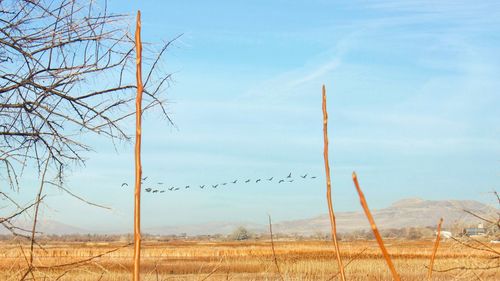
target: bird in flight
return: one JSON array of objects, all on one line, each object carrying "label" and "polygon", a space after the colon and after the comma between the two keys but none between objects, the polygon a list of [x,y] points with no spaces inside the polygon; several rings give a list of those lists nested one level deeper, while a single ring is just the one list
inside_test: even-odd
[{"label": "bird in flight", "polygon": [[291,174],[292,176],[291,171],[288,176],[287,177],[287,178],[291,178]]},{"label": "bird in flight", "polygon": [[203,185],[198,186],[202,189],[206,186],[204,185]]},{"label": "bird in flight", "polygon": [[156,189],[151,192],[156,193],[159,191],[159,190]]},{"label": "bird in flight", "polygon": [[170,191],[171,191],[176,188],[173,186],[172,187],[167,189]]},{"label": "bird in flight", "polygon": [[161,190],[160,193],[164,193],[165,191],[166,190]]},{"label": "bird in flight", "polygon": [[185,189],[191,188],[190,187],[188,184],[186,187],[185,185]]},{"label": "bird in flight", "polygon": [[180,189],[179,187],[178,187],[173,190],[176,191]]},{"label": "bird in flight", "polygon": [[273,177],[270,178],[266,180],[271,181],[273,180]]},{"label": "bird in flight", "polygon": [[305,179],[307,177],[307,173],[302,176],[301,177]]},{"label": "bird in flight", "polygon": [[163,185],[163,182],[159,182],[156,184],[160,185]]},{"label": "bird in flight", "polygon": [[148,177],[145,177],[141,179],[143,180],[141,181],[145,181]]},{"label": "bird in flight", "polygon": [[128,184],[127,183],[123,183],[122,182],[121,187],[128,186]]},{"label": "bird in flight", "polygon": [[152,189],[150,188],[146,188],[145,191],[147,192],[151,192]]},{"label": "bird in flight", "polygon": [[232,181],[233,184],[236,184],[237,182],[237,180]]},{"label": "bird in flight", "polygon": [[317,176],[313,176],[309,178],[314,179],[317,178],[315,177]]},{"label": "bird in flight", "polygon": [[290,182],[290,183],[294,181],[293,179],[287,181]]},{"label": "bird in flight", "polygon": [[278,183],[281,183],[285,181],[282,179],[281,180],[280,179]]},{"label": "bird in flight", "polygon": [[222,183],[223,186],[224,184],[224,186],[228,184],[226,183]]},{"label": "bird in flight", "polygon": [[256,182],[257,183],[261,181],[261,179],[257,179]]},{"label": "bird in flight", "polygon": [[218,184],[214,185],[212,185],[213,188],[217,188],[218,186]]},{"label": "bird in flight", "polygon": [[244,182],[247,183],[248,183],[252,180],[249,179]]}]

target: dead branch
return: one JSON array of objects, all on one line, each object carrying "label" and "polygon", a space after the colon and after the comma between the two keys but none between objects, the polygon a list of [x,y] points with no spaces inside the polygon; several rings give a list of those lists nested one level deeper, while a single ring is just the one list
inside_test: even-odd
[{"label": "dead branch", "polygon": [[89,205],[104,209],[111,210],[112,208],[110,207],[95,203],[83,198],[83,197],[77,195],[68,189],[61,185],[57,183],[50,181],[45,181],[45,183],[55,186],[60,189],[67,193],[69,195]]},{"label": "dead branch", "polygon": [[[363,249],[355,255],[344,265],[344,269],[345,269],[353,262],[361,256],[368,248],[369,247],[366,247]],[[340,273],[340,271],[337,272],[337,273],[328,279],[326,280],[329,281],[330,281],[336,278]]]},{"label": "dead branch", "polygon": [[100,254],[93,256],[89,258],[73,262],[67,263],[59,264],[48,266],[35,266],[35,268],[40,269],[49,269],[65,267],[71,267],[73,266],[82,264],[87,263],[101,257],[117,251],[121,249],[125,248],[131,245],[132,245],[132,243],[128,243],[128,244],[118,247]]},{"label": "dead branch", "polygon": [[40,201],[36,201],[25,207],[7,217],[0,218],[0,223],[2,224],[5,222],[7,222],[21,214],[25,212],[29,209],[31,208],[40,202],[46,196],[42,196],[39,200]]},{"label": "dead branch", "polygon": [[475,213],[475,212],[469,210],[463,209],[463,211],[475,217],[480,219],[481,220],[489,223],[495,225],[500,228],[500,218],[496,221],[497,222],[493,221]]},{"label": "dead branch", "polygon": [[[0,87],[0,160],[4,166],[0,170],[0,177],[6,180],[12,188],[18,188],[18,179],[25,167],[34,163],[40,171],[46,156],[50,156],[50,166],[56,168],[58,177],[62,179],[67,165],[84,164],[85,159],[82,153],[92,149],[85,141],[84,135],[95,134],[114,140],[129,140],[129,136],[123,129],[124,121],[136,111],[131,108],[136,85],[124,81],[132,81],[132,74],[128,72],[134,64],[133,52],[135,47],[134,39],[128,30],[127,22],[129,18],[123,15],[109,13],[104,0],[104,10],[85,0],[32,1],[28,0],[2,0],[0,4],[0,9],[2,16],[0,22]],[[143,110],[158,108],[171,124],[172,122],[167,113],[164,93],[171,75],[161,71],[159,67],[164,56],[176,38],[162,45],[157,54],[146,58],[145,71],[147,78],[144,89],[146,106]]]},{"label": "dead branch", "polygon": [[20,280],[24,280],[28,274],[32,274],[33,267],[34,251],[35,238],[37,222],[39,210],[40,205],[43,192],[43,188],[45,183],[45,178],[48,168],[49,163],[50,163],[48,158],[46,162],[42,175],[41,182],[39,188],[38,193],[36,197],[36,202],[32,228],[30,240],[30,254],[28,268],[27,270]]},{"label": "dead branch", "polygon": [[462,266],[454,267],[443,269],[433,269],[434,272],[440,272],[440,273],[453,271],[460,270],[487,270],[500,268],[500,265],[496,265],[492,266],[476,267]]},{"label": "dead branch", "polygon": [[221,266],[223,259],[221,258],[218,264],[214,267],[212,271],[199,281],[204,281],[211,277],[214,274],[218,271]]},{"label": "dead branch", "polygon": [[450,237],[451,239],[460,244],[468,248],[480,251],[484,251],[492,253],[498,256],[500,256],[500,252],[499,252],[491,247],[482,242],[470,237],[468,237],[468,240],[470,240],[479,244],[484,247],[479,247],[468,242],[462,241],[461,240],[454,237]]}]

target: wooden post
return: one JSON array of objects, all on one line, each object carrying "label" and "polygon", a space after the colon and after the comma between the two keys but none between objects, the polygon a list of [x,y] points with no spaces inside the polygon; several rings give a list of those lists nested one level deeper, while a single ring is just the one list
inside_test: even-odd
[{"label": "wooden post", "polygon": [[329,212],[329,216],[331,225],[331,231],[332,239],[334,244],[339,271],[342,281],[345,281],[345,274],[343,264],[341,259],[336,228],[336,224],[332,201],[331,194],[331,185],[330,172],[328,150],[328,144],[329,146],[328,137],[328,117],[326,103],[326,89],[324,84],[322,87],[322,99],[323,121],[324,149],[324,159],[326,176],[326,180],[327,194],[326,194]]},{"label": "wooden post", "polygon": [[143,92],[142,75],[142,70],[141,66],[142,60],[141,26],[141,14],[139,10],[137,14],[135,39],[136,55],[136,76],[137,84],[136,107],[136,132],[135,155],[135,182],[134,205],[134,264],[133,281],[140,281],[141,232],[140,227],[140,210],[141,188],[142,173],[141,158],[141,130],[142,108],[142,96]]}]

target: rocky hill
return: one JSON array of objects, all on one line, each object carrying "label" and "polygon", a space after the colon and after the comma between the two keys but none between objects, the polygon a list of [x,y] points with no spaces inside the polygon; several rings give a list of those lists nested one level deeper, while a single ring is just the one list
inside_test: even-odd
[{"label": "rocky hill", "polygon": [[[449,228],[455,225],[470,225],[479,223],[481,220],[473,216],[463,210],[471,211],[477,214],[492,218],[497,217],[498,210],[494,208],[476,201],[468,200],[446,200],[442,201],[426,200],[418,198],[410,198],[398,201],[386,208],[375,210],[371,210],[378,227],[382,229],[413,227],[420,227],[435,226],[441,216],[444,220],[443,228]],[[288,233],[296,233],[304,235],[309,235],[320,232],[328,233],[330,228],[329,216],[325,214],[310,219],[286,221],[276,224],[275,228],[277,232]],[[337,228],[339,233],[346,233],[358,230],[369,229],[369,224],[363,212],[338,212],[336,215]]]}]

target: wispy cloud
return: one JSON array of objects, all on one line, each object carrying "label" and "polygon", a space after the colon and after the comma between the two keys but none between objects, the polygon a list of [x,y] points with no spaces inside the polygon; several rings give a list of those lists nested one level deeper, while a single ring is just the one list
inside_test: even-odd
[{"label": "wispy cloud", "polygon": [[[177,12],[166,19],[160,3],[144,4],[144,14],[157,14],[148,18],[145,34],[157,39],[160,34],[186,32],[169,66],[179,65],[183,70],[176,75],[177,82],[170,90],[177,102],[170,107],[179,131],[166,128],[147,115],[144,123],[144,168],[152,178],[164,178],[173,184],[195,181],[218,181],[227,177],[263,173],[282,173],[286,170],[321,170],[321,84],[325,83],[328,89],[333,169],[342,173],[337,179],[340,186],[350,185],[349,169],[370,170],[373,188],[388,198],[377,199],[391,201],[407,195],[438,196],[432,179],[443,181],[443,172],[450,176],[439,188],[444,197],[452,193],[465,198],[476,191],[465,191],[468,186],[489,187],[498,179],[490,175],[492,159],[500,159],[500,132],[498,128],[500,95],[499,38],[495,35],[500,33],[500,1],[363,1],[337,2],[326,1],[295,3],[273,9],[265,5],[232,3],[210,3],[195,9],[181,1],[169,5],[169,10]],[[180,214],[189,213],[191,209],[211,207],[191,212],[199,217],[225,213],[214,204],[222,201],[231,202],[241,215],[256,219],[258,210],[268,208],[278,196],[281,203],[272,206],[279,207],[309,196],[312,202],[323,200],[320,183],[295,187],[294,192],[280,190],[275,186],[265,189],[235,189],[225,193],[179,193],[161,200],[148,199],[148,212],[176,210]],[[75,187],[81,188],[90,199],[111,198],[120,213],[119,222],[126,223],[125,214],[132,204],[132,197],[122,192],[115,181],[132,177],[133,165],[131,147],[124,147],[125,155],[117,156],[98,144],[100,155],[90,157],[88,168],[74,174]],[[271,198],[257,207],[248,203],[250,198]],[[163,224],[194,217],[180,215],[175,218],[166,218]],[[316,203],[303,208],[311,212],[322,212]],[[53,199],[63,206],[70,205],[61,196]],[[352,202],[341,200],[340,208],[349,209]],[[207,13],[205,7],[213,9],[214,13]],[[422,170],[427,171],[425,177],[418,174]],[[344,196],[347,189],[338,189]],[[186,195],[192,204],[185,204]],[[283,217],[291,215],[282,210]],[[248,13],[249,5],[255,13]]]}]

